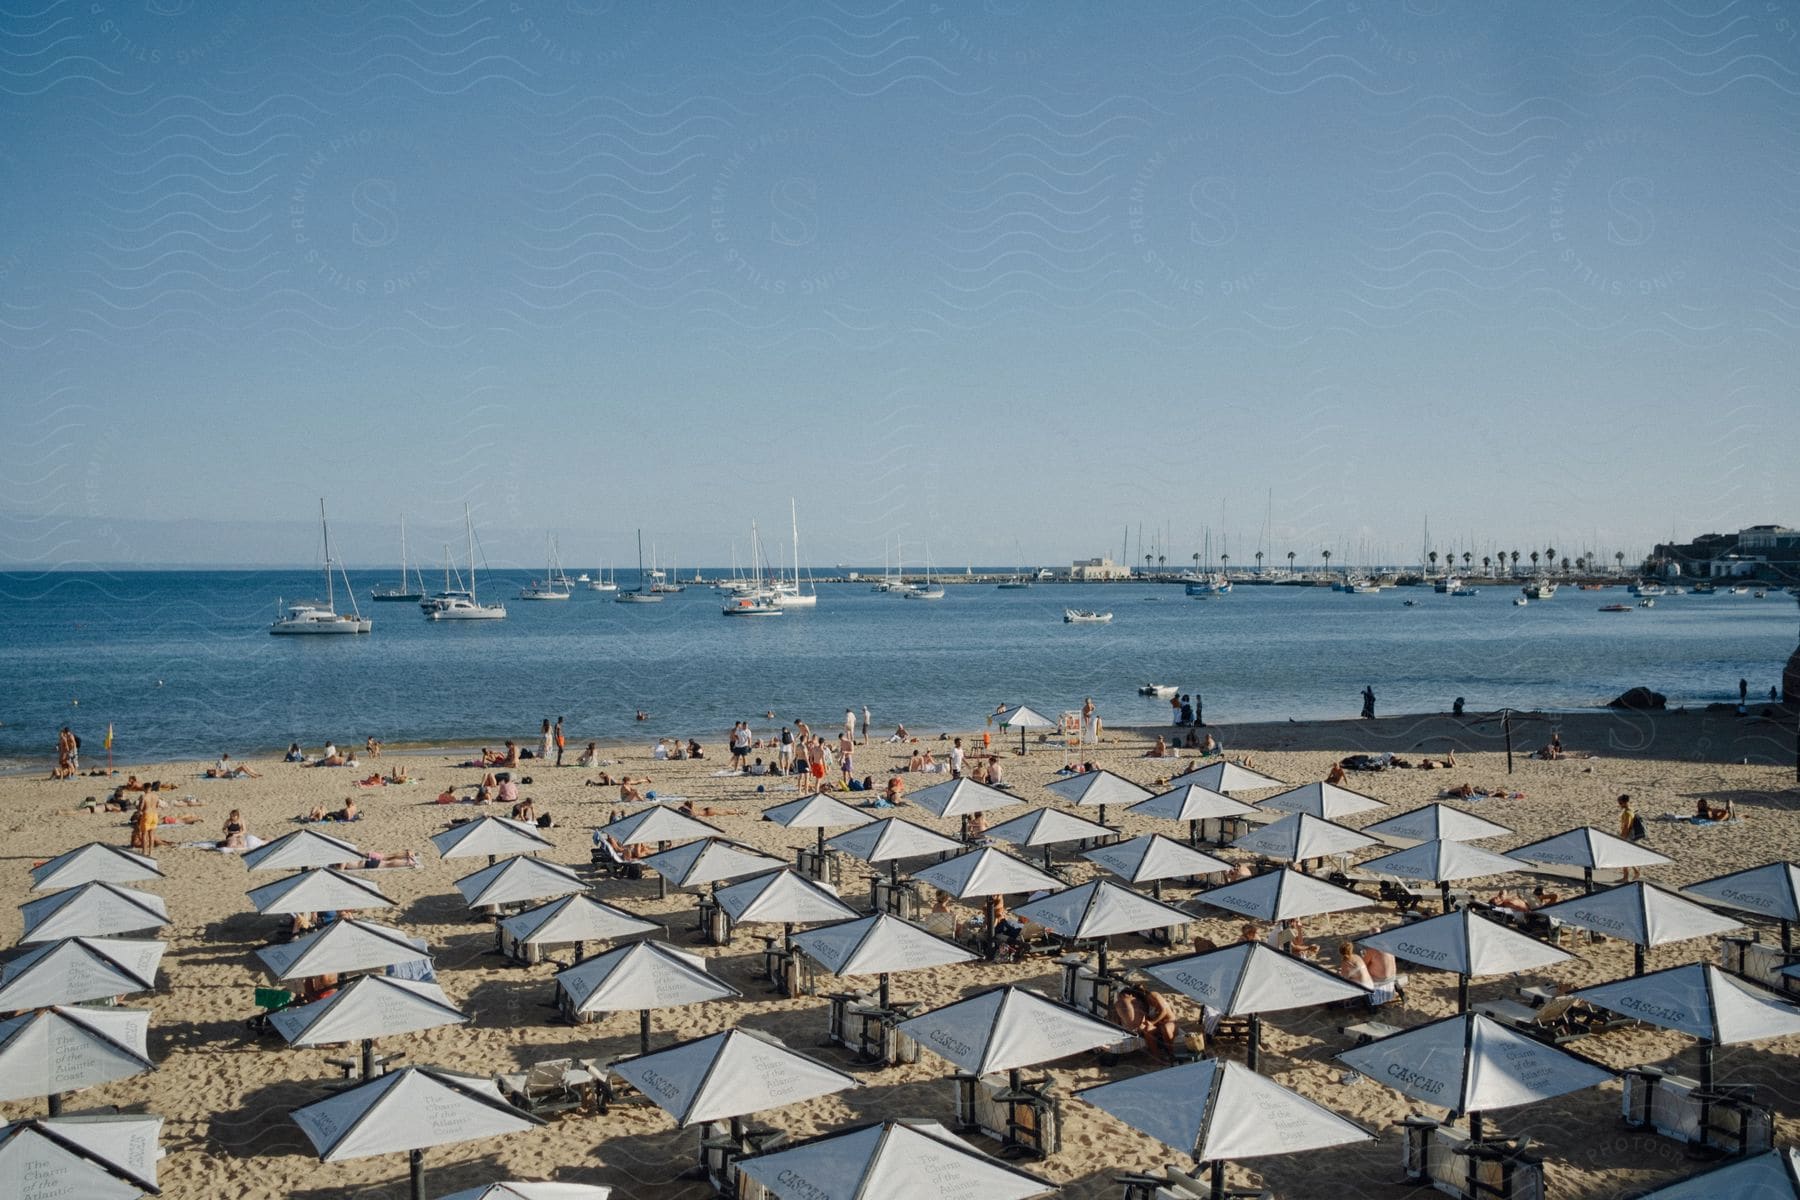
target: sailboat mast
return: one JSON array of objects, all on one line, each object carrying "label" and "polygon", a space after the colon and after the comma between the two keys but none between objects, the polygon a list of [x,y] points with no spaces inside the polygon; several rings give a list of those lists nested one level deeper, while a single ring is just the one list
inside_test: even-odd
[{"label": "sailboat mast", "polygon": [[797,518],[797,502],[791,496],[790,501],[790,507],[792,531],[793,569],[794,588],[797,596],[800,589],[800,575],[798,559]]},{"label": "sailboat mast", "polygon": [[327,584],[327,608],[335,612],[335,597],[331,570],[332,561],[324,501],[322,497],[320,501],[322,535],[324,559],[324,572]]},{"label": "sailboat mast", "polygon": [[476,587],[476,569],[472,530],[472,520],[468,504],[465,502],[465,522],[468,553],[470,560],[470,571],[469,584],[470,600],[472,604],[479,604]]}]

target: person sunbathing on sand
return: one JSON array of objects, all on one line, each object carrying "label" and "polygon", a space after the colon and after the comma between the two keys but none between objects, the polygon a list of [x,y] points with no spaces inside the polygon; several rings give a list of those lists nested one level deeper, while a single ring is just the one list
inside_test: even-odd
[{"label": "person sunbathing on sand", "polygon": [[342,822],[350,822],[360,820],[360,815],[353,797],[346,797],[342,807],[335,815],[333,819]]},{"label": "person sunbathing on sand", "polygon": [[409,783],[409,777],[404,767],[397,761],[386,778],[385,783],[396,785],[402,785]]},{"label": "person sunbathing on sand", "polygon": [[1713,808],[1704,797],[1696,797],[1695,820],[1722,821],[1730,819],[1732,814],[1729,803],[1724,807]]},{"label": "person sunbathing on sand", "polygon": [[232,809],[222,828],[223,837],[220,843],[221,849],[240,850],[245,848],[248,831],[240,810]]},{"label": "person sunbathing on sand", "polygon": [[240,763],[232,763],[229,754],[221,753],[214,766],[205,771],[205,778],[219,779],[261,778],[260,774]]},{"label": "person sunbathing on sand", "polygon": [[621,781],[613,779],[607,772],[601,771],[597,779],[585,781],[583,786],[590,787],[610,787],[615,786]]},{"label": "person sunbathing on sand", "polygon": [[628,777],[621,777],[619,781],[619,793],[618,798],[621,803],[640,803],[644,802],[644,796],[639,790],[639,785],[647,785],[652,782],[651,777],[645,777],[639,780],[633,780]]},{"label": "person sunbathing on sand", "polygon": [[346,758],[341,754],[336,752],[334,747],[327,747],[331,751],[312,764],[317,767],[342,767],[348,765],[352,760]]},{"label": "person sunbathing on sand", "polygon": [[396,854],[373,851],[368,852],[362,865],[366,869],[399,868],[409,868],[421,866],[420,861],[415,851],[407,849]]},{"label": "person sunbathing on sand", "polygon": [[1169,749],[1163,736],[1158,734],[1154,746],[1146,752],[1145,757],[1154,758],[1163,758],[1169,756]]},{"label": "person sunbathing on sand", "polygon": [[726,815],[741,815],[742,810],[733,808],[717,808],[705,806],[697,806],[693,800],[687,799],[678,807],[678,811],[689,817],[712,817]]},{"label": "person sunbathing on sand", "polygon": [[446,785],[442,792],[439,793],[436,798],[436,803],[441,804],[450,804],[458,802],[452,785]]},{"label": "person sunbathing on sand", "polygon": [[1347,779],[1347,773],[1341,760],[1333,763],[1325,781],[1328,784],[1336,786],[1343,785]]}]

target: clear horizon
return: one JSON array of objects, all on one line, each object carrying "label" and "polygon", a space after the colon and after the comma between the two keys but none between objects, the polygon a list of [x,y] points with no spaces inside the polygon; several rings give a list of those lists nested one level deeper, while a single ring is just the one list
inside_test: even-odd
[{"label": "clear horizon", "polygon": [[1800,38],[1787,18],[1752,4],[1673,18],[1645,0],[1600,10],[1536,0],[1498,5],[1138,5],[1120,14],[1074,3],[944,6],[924,1],[713,9],[517,0],[382,9],[102,3],[0,15],[0,102],[16,135],[0,151],[0,346],[10,464],[0,494],[0,566],[40,570],[91,564],[303,564],[316,556],[316,498],[326,496],[346,562],[396,563],[402,512],[417,560],[436,564],[469,503],[493,565],[531,568],[555,531],[568,567],[636,562],[635,528],[677,564],[746,558],[752,518],[780,553],[797,496],[803,561],[877,563],[896,536],[908,562],[1064,565],[1073,558],[1213,555],[1408,564],[1421,555],[1501,547],[1640,558],[1654,543],[1800,517],[1792,431],[1800,307],[1800,189],[1791,163],[1800,114]]}]

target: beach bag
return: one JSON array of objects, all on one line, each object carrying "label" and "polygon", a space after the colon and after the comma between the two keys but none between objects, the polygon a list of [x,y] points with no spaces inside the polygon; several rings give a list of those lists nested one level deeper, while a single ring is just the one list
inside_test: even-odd
[{"label": "beach bag", "polygon": [[1645,840],[1647,836],[1647,829],[1641,816],[1634,816],[1629,829],[1629,840],[1635,842]]}]

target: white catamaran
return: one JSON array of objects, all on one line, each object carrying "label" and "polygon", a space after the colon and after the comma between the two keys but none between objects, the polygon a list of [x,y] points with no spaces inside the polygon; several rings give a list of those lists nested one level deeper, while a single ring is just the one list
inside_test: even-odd
[{"label": "white catamaran", "polygon": [[336,614],[332,556],[323,498],[320,507],[326,589],[325,602],[307,601],[284,605],[283,614],[270,625],[270,634],[278,635],[366,634],[372,631],[372,621],[361,617],[356,610],[354,597],[346,573],[344,580],[353,611],[351,615]]},{"label": "white catamaran", "polygon": [[797,506],[792,497],[790,501],[792,534],[793,572],[791,581],[777,579],[772,585],[773,601],[783,609],[816,607],[818,598],[815,584],[810,591],[803,591],[802,587],[798,553]]},{"label": "white catamaran", "polygon": [[371,600],[385,602],[406,601],[417,602],[423,598],[424,588],[422,577],[415,569],[414,574],[418,581],[416,588],[409,583],[404,513],[400,520],[400,532],[402,548],[402,558],[399,584],[376,585],[371,592]]},{"label": "white catamaran", "polygon": [[465,503],[465,524],[469,558],[468,590],[466,595],[449,595],[439,600],[426,610],[427,617],[433,621],[456,620],[482,620],[503,619],[508,615],[503,604],[483,605],[478,600],[476,581],[475,545],[473,540],[472,523],[468,507]]},{"label": "white catamaran", "polygon": [[634,589],[618,589],[613,599],[617,603],[649,604],[662,602],[663,594],[654,588],[645,572],[643,562],[641,528],[637,531],[639,574],[639,586]]}]

